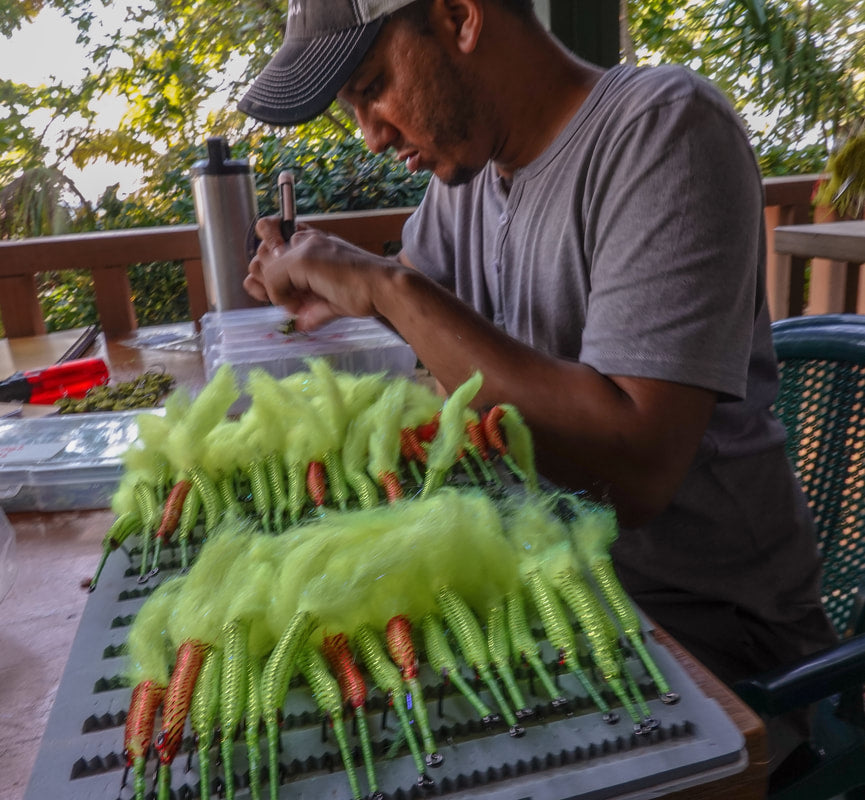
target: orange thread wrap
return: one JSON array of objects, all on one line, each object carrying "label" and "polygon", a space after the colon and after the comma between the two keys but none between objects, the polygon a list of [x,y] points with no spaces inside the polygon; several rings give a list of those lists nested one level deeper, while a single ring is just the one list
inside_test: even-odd
[{"label": "orange thread wrap", "polygon": [[421,463],[426,463],[427,457],[427,452],[421,443],[421,441],[416,429],[410,428],[403,428],[400,435],[401,455],[408,461],[415,460]]},{"label": "orange thread wrap", "polygon": [[378,476],[380,484],[384,490],[388,502],[392,503],[403,497],[403,491],[397,474],[392,471],[381,471]]},{"label": "orange thread wrap", "polygon": [[354,709],[360,708],[366,703],[367,689],[362,675],[351,652],[346,634],[340,633],[325,638],[323,642],[323,653],[334,672],[338,681],[343,699]]},{"label": "orange thread wrap", "polygon": [[161,521],[156,536],[166,541],[170,538],[171,534],[175,532],[179,522],[186,497],[191,487],[191,481],[184,479],[177,482],[173,487],[167,499],[165,504]]},{"label": "orange thread wrap", "polygon": [[420,440],[424,442],[430,442],[436,435],[438,431],[440,418],[440,412],[438,412],[430,422],[419,425],[415,428],[415,430]]},{"label": "orange thread wrap", "polygon": [[152,680],[146,680],[136,685],[132,692],[129,709],[125,723],[124,746],[124,753],[127,759],[127,766],[131,766],[136,758],[143,758],[146,754],[152,738],[156,712],[162,701],[166,691],[166,687]]},{"label": "orange thread wrap", "polygon": [[394,662],[400,669],[405,679],[409,680],[418,676],[418,662],[411,636],[411,623],[405,615],[398,615],[391,618],[387,623],[385,636],[388,652]]},{"label": "orange thread wrap", "polygon": [[491,408],[482,418],[483,429],[486,439],[490,446],[499,453],[503,455],[507,453],[507,448],[503,438],[499,424],[505,412],[501,406],[496,405]]},{"label": "orange thread wrap", "polygon": [[485,434],[481,423],[473,420],[468,422],[466,427],[470,442],[484,460],[488,460],[488,446]]},{"label": "orange thread wrap", "polygon": [[314,505],[318,507],[325,505],[326,493],[326,472],[324,463],[320,461],[311,461],[308,466],[306,480],[308,493]]},{"label": "orange thread wrap", "polygon": [[178,647],[175,664],[164,699],[162,727],[157,737],[156,746],[161,764],[171,764],[181,744],[184,727],[196,681],[207,650],[207,644],[193,640],[186,640]]}]

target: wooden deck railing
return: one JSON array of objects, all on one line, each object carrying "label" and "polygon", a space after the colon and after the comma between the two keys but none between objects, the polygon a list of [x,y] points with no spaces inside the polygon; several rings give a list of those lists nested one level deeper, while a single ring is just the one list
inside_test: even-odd
[{"label": "wooden deck railing", "polygon": [[[137,320],[132,301],[127,268],[132,265],[163,261],[182,262],[187,280],[191,318],[198,319],[207,310],[197,225],[185,225],[0,241],[0,313],[7,337],[14,338],[45,333],[45,325],[38,298],[36,277],[39,272],[67,269],[91,271],[98,315],[103,330],[110,339],[122,336],[137,328]],[[768,265],[767,276],[770,308],[773,319],[806,313],[809,309],[806,291],[806,259],[775,254],[773,232],[777,225],[807,222],[811,216],[811,195],[817,175],[765,179]],[[403,225],[412,209],[397,209],[366,212],[350,212],[305,216],[300,219],[375,252],[383,252],[387,244],[399,241]],[[812,294],[820,291],[813,275],[808,285]],[[842,309],[820,308],[825,311]]]},{"label": "wooden deck railing", "polygon": [[[191,319],[198,319],[208,310],[197,225],[133,229],[0,241],[0,314],[8,339],[41,334],[46,330],[38,296],[36,276],[41,272],[57,270],[88,270],[92,272],[96,307],[102,329],[109,338],[121,337],[138,327],[126,268],[133,265],[170,261],[182,262],[187,282]],[[344,238],[368,250],[381,253],[391,243],[399,241],[403,225],[412,209],[389,210],[300,216],[301,221]]]}]

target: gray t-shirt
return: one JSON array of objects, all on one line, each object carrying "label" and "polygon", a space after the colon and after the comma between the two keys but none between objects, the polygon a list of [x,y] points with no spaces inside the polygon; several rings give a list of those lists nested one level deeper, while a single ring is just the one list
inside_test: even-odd
[{"label": "gray t-shirt", "polygon": [[762,450],[783,440],[783,428],[768,412],[777,388],[764,285],[763,195],[759,171],[744,131],[725,99],[706,82],[680,67],[638,69],[623,66],[608,71],[567,126],[540,158],[516,172],[508,190],[491,164],[467,186],[449,188],[434,179],[419,210],[405,225],[403,247],[412,263],[490,319],[515,338],[556,356],[578,360],[605,374],[657,378],[710,388],[733,402],[719,404],[702,446],[709,453],[731,456]]},{"label": "gray t-shirt", "polygon": [[[765,240],[761,176],[744,129],[726,99],[707,82],[682,67],[635,68],[621,65],[606,72],[567,126],[535,161],[517,171],[507,186],[491,164],[469,184],[451,188],[434,179],[421,205],[403,229],[403,249],[412,263],[517,339],[556,356],[582,361],[604,374],[663,379],[715,390],[720,398],[691,469],[668,510],[642,529],[623,531],[613,552],[627,589],[662,623],[687,640],[690,634],[664,613],[684,598],[734,604],[764,622],[795,625],[806,613],[819,616],[819,566],[808,513],[783,452],[784,428],[770,411],[778,386],[765,292]],[[819,618],[810,641],[799,642],[804,653],[826,640]],[[735,629],[721,646],[743,648],[742,631]],[[696,637],[715,637],[698,618],[694,623]]]}]

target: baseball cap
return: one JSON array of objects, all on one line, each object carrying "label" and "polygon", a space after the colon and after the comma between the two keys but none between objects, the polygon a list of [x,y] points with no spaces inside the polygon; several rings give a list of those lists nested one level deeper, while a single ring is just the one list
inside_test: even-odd
[{"label": "baseball cap", "polygon": [[386,16],[413,1],[411,0],[288,0],[286,31],[283,44],[237,105],[240,110],[258,120],[276,125],[293,125],[310,120],[325,110],[362,60],[380,29]]}]

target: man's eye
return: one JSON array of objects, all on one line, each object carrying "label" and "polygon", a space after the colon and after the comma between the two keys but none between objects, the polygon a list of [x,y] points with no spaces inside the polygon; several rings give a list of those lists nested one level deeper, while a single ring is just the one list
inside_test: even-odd
[{"label": "man's eye", "polygon": [[361,91],[362,97],[366,100],[374,98],[380,91],[382,83],[381,76],[377,76],[363,87]]}]

